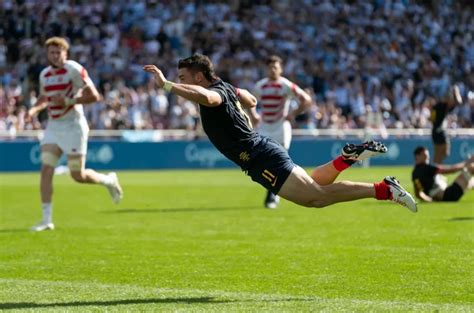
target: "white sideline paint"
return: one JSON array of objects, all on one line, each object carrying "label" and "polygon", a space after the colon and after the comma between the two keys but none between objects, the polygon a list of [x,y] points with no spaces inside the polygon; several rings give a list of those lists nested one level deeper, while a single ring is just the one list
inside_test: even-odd
[{"label": "white sideline paint", "polygon": [[[370,309],[399,310],[427,310],[432,311],[437,310],[449,312],[473,312],[474,305],[465,304],[445,303],[440,304],[432,303],[419,303],[404,301],[368,300],[340,298],[326,298],[310,296],[279,294],[268,294],[245,292],[239,292],[212,290],[143,287],[143,286],[124,284],[105,284],[94,282],[75,282],[38,280],[8,279],[0,278],[0,300],[3,292],[10,289],[4,284],[13,284],[19,287],[18,285],[32,285],[36,288],[48,287],[49,288],[68,288],[72,290],[82,288],[92,292],[92,288],[108,290],[108,294],[113,300],[114,296],[110,289],[121,290],[120,296],[123,297],[127,294],[134,294],[138,293],[150,296],[151,293],[155,297],[172,297],[176,298],[190,296],[200,296],[215,297],[217,302],[220,299],[234,300],[230,304],[234,303],[238,304],[240,299],[243,303],[250,300],[259,301],[277,301],[281,302],[304,301],[309,304],[313,301],[315,305],[325,305],[335,308],[343,306],[355,309],[358,307]],[[41,303],[48,303],[51,301],[46,301],[42,300]],[[52,302],[63,302],[63,299],[59,300]],[[92,302],[90,306],[95,306]]]}]

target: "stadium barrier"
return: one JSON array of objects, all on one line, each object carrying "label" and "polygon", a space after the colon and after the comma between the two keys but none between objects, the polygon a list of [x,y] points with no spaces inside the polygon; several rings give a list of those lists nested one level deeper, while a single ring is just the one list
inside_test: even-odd
[{"label": "stadium barrier", "polygon": [[[89,142],[87,160],[87,167],[102,170],[116,169],[125,170],[195,168],[228,168],[237,167],[218,152],[206,138],[200,138],[197,134],[183,131],[92,131]],[[344,144],[349,141],[360,141],[367,137],[368,133],[363,131],[319,130],[316,137],[313,130],[297,130],[290,149],[290,155],[297,164],[310,167],[327,162],[339,154]],[[40,169],[40,148],[38,139],[42,137],[42,131],[37,132],[22,132],[15,135],[0,133],[0,171],[35,171]],[[412,152],[416,146],[423,145],[433,149],[428,131],[419,129],[411,131],[403,130],[389,131],[388,138],[383,140],[389,149],[386,155],[371,159],[371,165],[409,165],[413,163]],[[451,132],[451,154],[445,163],[452,163],[462,161],[474,153],[474,133],[472,129]],[[67,164],[64,156],[59,164]]]}]

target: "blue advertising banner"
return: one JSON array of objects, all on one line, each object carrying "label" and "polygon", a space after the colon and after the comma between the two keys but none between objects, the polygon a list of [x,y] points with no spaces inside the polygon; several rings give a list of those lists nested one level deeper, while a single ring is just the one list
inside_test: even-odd
[{"label": "blue advertising banner", "polygon": [[[216,150],[208,140],[149,142],[97,141],[89,141],[87,159],[87,166],[96,169],[127,169],[125,170],[188,168],[219,168],[236,167]],[[290,154],[295,162],[301,166],[310,167],[327,162],[339,154],[346,140],[338,139],[312,139],[295,138],[290,149]],[[40,147],[38,142],[32,141],[2,141],[0,145],[0,171],[35,171],[40,169]],[[411,165],[413,161],[413,151],[417,145],[423,145],[432,150],[431,140],[427,137],[418,137],[414,138],[392,139],[384,141],[388,148],[388,154],[371,159],[371,165]],[[451,138],[451,154],[445,163],[452,163],[461,161],[474,153],[474,137]],[[67,164],[64,156],[59,164]]]}]

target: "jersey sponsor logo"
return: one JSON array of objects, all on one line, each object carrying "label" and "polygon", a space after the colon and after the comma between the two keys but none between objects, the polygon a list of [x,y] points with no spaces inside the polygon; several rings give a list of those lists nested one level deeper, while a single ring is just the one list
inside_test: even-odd
[{"label": "jersey sponsor logo", "polygon": [[262,176],[270,182],[272,187],[275,187],[278,177],[276,176],[266,169],[262,172]]},{"label": "jersey sponsor logo", "polygon": [[423,186],[422,185],[420,180],[419,179],[415,179],[415,183],[414,181],[416,189],[422,191],[420,190],[424,190]]},{"label": "jersey sponsor logo", "polygon": [[406,196],[406,192],[398,186],[397,185],[389,184],[393,187],[398,191],[398,195],[399,197],[403,197]]},{"label": "jersey sponsor logo", "polygon": [[240,160],[241,160],[245,162],[249,161],[250,159],[249,153],[245,151],[241,152],[239,156]]}]

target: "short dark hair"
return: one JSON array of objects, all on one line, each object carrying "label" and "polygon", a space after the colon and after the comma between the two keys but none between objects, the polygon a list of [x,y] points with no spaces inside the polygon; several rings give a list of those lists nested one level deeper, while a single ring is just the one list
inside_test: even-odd
[{"label": "short dark hair", "polygon": [[422,153],[427,150],[424,146],[419,146],[417,147],[416,147],[413,153],[414,153],[414,156],[416,156]]},{"label": "short dark hair", "polygon": [[198,72],[202,72],[204,76],[208,81],[212,82],[219,78],[215,75],[214,67],[211,61],[207,56],[200,54],[195,54],[187,58],[180,59],[178,63],[178,68],[186,68],[194,73]]},{"label": "short dark hair", "polygon": [[274,63],[280,63],[281,66],[283,63],[283,62],[282,58],[276,55],[269,55],[271,56],[267,57],[266,61],[266,65],[270,65]]}]

